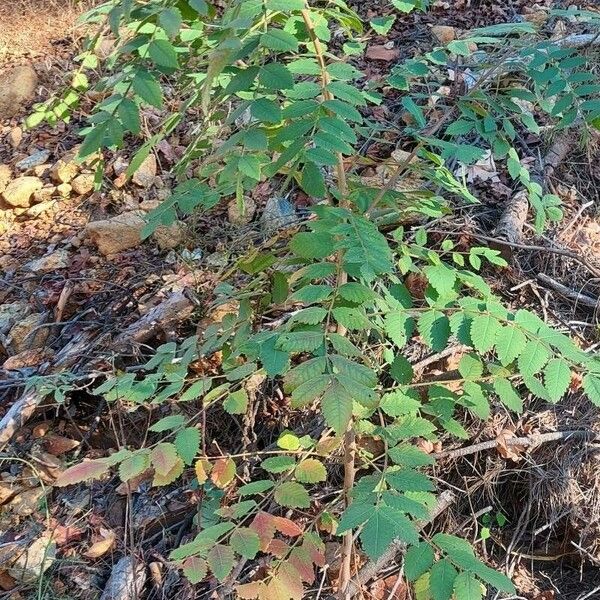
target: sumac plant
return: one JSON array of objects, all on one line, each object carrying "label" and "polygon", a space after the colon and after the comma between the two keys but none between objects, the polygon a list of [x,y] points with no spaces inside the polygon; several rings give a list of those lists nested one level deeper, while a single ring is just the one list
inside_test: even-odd
[{"label": "sumac plant", "polygon": [[[504,261],[494,249],[431,239],[426,222],[478,201],[455,175],[455,166],[472,164],[490,150],[499,161],[510,160],[510,172],[524,184],[531,183],[512,144],[521,131],[535,126],[532,111],[540,102],[548,120],[592,126],[599,113],[580,61],[570,53],[553,54],[535,40],[532,26],[489,29],[475,35],[475,42],[495,60],[524,56],[513,88],[482,59],[463,65],[472,43],[457,43],[396,66],[386,82],[369,82],[355,65],[372,30],[390,29],[393,16],[366,24],[341,0],[229,0],[213,6],[204,0],[118,0],[96,7],[86,18],[100,24],[70,89],[60,98],[39,107],[32,120],[68,118],[92,80],[102,96],[82,133],[81,159],[140,140],[128,171],[131,175],[162,139],[183,128],[193,136],[176,170],[179,182],[170,198],[150,215],[144,235],[184,214],[235,198],[243,211],[245,196],[266,179],[281,194],[300,189],[315,200],[310,218],[268,245],[247,252],[215,290],[225,316],[207,327],[202,338],[160,346],[141,372],[114,375],[95,391],[128,410],[160,409],[168,414],[152,425],[147,447],[121,449],[109,458],[76,463],[59,478],[59,486],[99,477],[114,467],[126,482],[153,468],[155,486],[172,485],[182,474],[204,493],[196,538],[173,550],[170,557],[194,584],[213,577],[241,598],[268,600],[302,599],[325,563],[323,539],[341,536],[340,597],[345,597],[357,550],[376,561],[395,539],[405,543],[404,572],[422,598],[468,600],[481,598],[486,586],[511,594],[515,591],[509,579],[478,560],[470,543],[450,534],[422,535],[419,523],[427,520],[437,501],[435,482],[428,474],[434,459],[417,445],[417,439],[435,441],[442,434],[468,440],[465,419],[486,421],[493,410],[522,411],[524,394],[556,402],[578,381],[593,403],[600,405],[600,362],[528,310],[509,311],[478,272],[485,266],[503,267]],[[305,436],[284,430],[274,446],[237,455],[208,456],[198,428],[204,414],[219,410],[237,420],[252,411],[267,378],[283,391],[290,408],[316,424]],[[356,170],[375,161],[360,153],[368,139],[384,142],[390,130],[402,135],[411,150],[408,157],[386,160],[391,175],[380,186],[367,185]],[[463,353],[456,370],[439,379],[421,380],[403,351],[410,342],[439,353],[454,345]],[[373,120],[367,107],[384,103],[391,92],[397,107],[410,115],[400,130]],[[530,190],[540,229],[548,218],[560,218],[557,198],[545,196],[537,183]],[[473,81],[431,102],[432,91],[447,78],[449,65],[459,81],[468,68]],[[198,378],[188,368],[193,360],[219,352],[219,374]],[[109,29],[116,42],[111,55],[100,65],[92,48]],[[377,456],[356,445],[357,436],[374,438],[382,449]],[[426,1],[392,1],[389,10],[425,9]],[[564,85],[548,84],[556,68],[566,73]],[[248,563],[261,556],[260,576]],[[401,186],[409,174],[417,184]]]}]

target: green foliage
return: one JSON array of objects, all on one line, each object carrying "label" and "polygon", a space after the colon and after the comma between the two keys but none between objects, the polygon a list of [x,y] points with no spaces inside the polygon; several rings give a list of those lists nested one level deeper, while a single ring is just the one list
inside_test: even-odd
[{"label": "green foliage", "polygon": [[[469,438],[460,421],[465,411],[485,420],[497,406],[520,413],[526,392],[556,402],[567,393],[573,375],[582,377],[584,392],[600,406],[600,363],[528,311],[509,312],[478,272],[506,265],[496,251],[480,246],[463,249],[449,239],[438,245],[429,240],[425,228],[404,229],[403,214],[437,218],[452,211],[454,197],[471,204],[478,201],[445,164],[471,165],[489,151],[527,191],[539,228],[562,215],[556,198],[545,194],[522,164],[513,142],[525,131],[539,131],[532,114],[533,107],[561,128],[577,121],[597,127],[599,110],[583,57],[530,37],[535,31],[529,23],[493,26],[395,67],[389,78],[411,120],[402,133],[419,147],[415,170],[448,198],[421,189],[415,194],[370,188],[354,178],[332,177],[376,126],[363,115],[365,107],[382,99],[347,58],[362,53],[363,23],[342,0],[307,4],[302,0],[233,1],[222,12],[203,0],[112,0],[107,22],[119,42],[96,89],[104,93],[83,133],[82,160],[137,139],[141,142],[128,170],[130,176],[156,146],[188,118],[199,119],[193,139],[175,170],[180,179],[171,196],[149,215],[143,237],[195,210],[206,210],[234,197],[242,206],[245,195],[267,179],[329,201],[313,207],[313,215],[288,242],[244,258],[216,290],[220,304],[237,298],[239,307],[206,328],[203,338],[161,345],[139,373],[117,373],[93,391],[131,411],[169,407],[173,411],[150,425],[147,447],[76,465],[62,473],[57,485],[69,485],[106,475],[113,466],[125,482],[152,468],[155,486],[169,485],[185,472],[203,492],[199,534],[170,555],[194,584],[210,575],[226,581],[236,561],[266,555],[266,579],[237,587],[241,598],[257,598],[264,591],[290,590],[288,597],[302,597],[303,585],[314,582],[314,567],[324,565],[322,540],[282,514],[336,513],[311,496],[311,487],[328,479],[324,446],[342,436],[349,426],[386,442],[385,456],[363,456],[375,469],[355,482],[350,506],[338,515],[337,536],[354,529],[367,556],[377,560],[395,539],[407,544],[405,576],[434,600],[481,599],[485,585],[514,594],[510,580],[480,563],[467,541],[439,533],[426,542],[419,537],[417,521],[427,519],[436,499],[433,482],[424,470],[435,461],[413,443],[418,438],[435,441],[441,434]],[[335,436],[318,440],[284,431],[274,447],[252,465],[262,478],[244,482],[235,456],[201,456],[200,411],[219,410],[219,418],[241,421],[255,409],[255,380],[268,377],[285,392],[292,409],[318,411]],[[418,380],[402,349],[410,342],[438,352],[457,342],[468,347],[451,382]],[[434,137],[427,133],[429,89],[438,89],[458,56],[470,56],[474,80],[458,98],[437,98],[450,118]],[[83,71],[94,69],[93,41],[81,57],[82,67],[66,96],[40,108],[31,121],[64,119],[89,83]],[[516,57],[509,67],[521,74],[519,88],[501,85],[479,55],[471,56],[470,41],[492,55],[506,48],[509,33]],[[219,352],[222,370],[208,378],[189,378],[192,361]],[[139,115],[151,106],[163,119],[147,139]],[[427,0],[391,0],[394,8],[403,13],[427,8]],[[265,328],[263,314],[286,307],[291,315],[273,328]],[[395,23],[392,15],[371,21],[374,31],[385,34]],[[339,32],[346,57],[334,58],[331,28]],[[412,276],[425,283],[421,294],[409,285]],[[381,221],[377,208],[391,212],[392,221]],[[200,162],[193,178],[187,178],[193,161]],[[104,12],[90,11],[89,20],[101,19]]]}]

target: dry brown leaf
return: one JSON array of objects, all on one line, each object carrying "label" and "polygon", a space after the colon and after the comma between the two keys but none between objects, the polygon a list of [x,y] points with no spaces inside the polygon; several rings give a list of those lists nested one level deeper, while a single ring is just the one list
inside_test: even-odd
[{"label": "dry brown leaf", "polygon": [[103,537],[102,539],[92,544],[91,547],[82,555],[88,558],[98,558],[110,551],[114,544],[116,539],[116,536],[114,532],[110,530],[100,530]]},{"label": "dry brown leaf", "polygon": [[8,574],[8,572],[4,570],[0,570],[0,589],[5,591],[9,591],[13,589],[16,585],[16,580]]},{"label": "dry brown leaf", "polygon": [[44,437],[43,442],[44,447],[49,454],[56,456],[60,456],[76,448],[80,445],[80,442],[66,437],[54,434],[49,434]]},{"label": "dry brown leaf", "polygon": [[503,429],[496,438],[498,452],[503,458],[517,462],[522,459],[520,452],[526,449],[522,446],[508,445],[506,441],[517,436],[511,430]]},{"label": "dry brown leaf", "polygon": [[84,531],[72,525],[66,526],[58,524],[51,529],[53,530],[47,532],[58,547],[63,546],[72,542],[80,540],[83,537]]},{"label": "dry brown leaf", "polygon": [[399,576],[397,575],[391,575],[384,580],[386,592],[385,598],[389,600],[406,600],[407,596],[407,586],[404,581],[398,582]]}]

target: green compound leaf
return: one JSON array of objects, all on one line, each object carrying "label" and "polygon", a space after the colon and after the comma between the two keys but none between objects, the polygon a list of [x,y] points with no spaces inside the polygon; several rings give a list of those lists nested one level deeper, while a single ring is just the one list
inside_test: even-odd
[{"label": "green compound leaf", "polygon": [[423,542],[411,547],[406,552],[404,565],[406,578],[410,581],[414,581],[429,570],[435,559],[433,550],[429,544]]},{"label": "green compound leaf", "polygon": [[531,340],[526,345],[517,362],[520,373],[525,376],[532,376],[540,372],[549,359],[550,355],[546,346],[541,340]]},{"label": "green compound leaf", "polygon": [[188,427],[178,432],[174,443],[178,453],[186,465],[191,465],[193,462],[199,450],[200,444],[200,431],[195,427]]},{"label": "green compound leaf", "polygon": [[435,563],[431,569],[429,582],[431,594],[433,600],[450,600],[454,589],[454,583],[458,574],[454,566],[446,559],[442,559]]},{"label": "green compound leaf", "polygon": [[558,402],[564,395],[568,389],[571,381],[571,372],[568,362],[561,358],[554,358],[548,362],[544,369],[544,380],[545,388],[550,398],[554,402]]},{"label": "green compound leaf", "polygon": [[254,559],[260,548],[260,539],[257,533],[253,530],[246,527],[241,527],[233,531],[229,539],[229,542],[233,550],[245,558]]},{"label": "green compound leaf", "polygon": [[525,334],[517,327],[513,325],[509,325],[501,328],[497,336],[496,343],[496,352],[501,364],[505,367],[518,358],[525,348],[527,341]]},{"label": "green compound leaf", "polygon": [[482,354],[487,352],[492,349],[501,330],[501,326],[498,320],[493,315],[477,315],[473,317],[470,329],[470,333],[471,339],[476,350]]},{"label": "green compound leaf", "polygon": [[294,482],[285,482],[275,488],[274,497],[275,502],[280,505],[289,508],[309,508],[311,503],[309,495],[306,489],[301,484]]}]

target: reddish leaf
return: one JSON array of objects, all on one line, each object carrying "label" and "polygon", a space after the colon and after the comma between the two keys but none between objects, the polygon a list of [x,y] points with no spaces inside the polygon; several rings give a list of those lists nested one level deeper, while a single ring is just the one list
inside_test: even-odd
[{"label": "reddish leaf", "polygon": [[60,487],[80,483],[92,479],[98,478],[105,474],[108,470],[108,465],[104,462],[100,460],[90,460],[88,461],[84,461],[68,469],[61,474],[54,483],[55,486]]},{"label": "reddish leaf", "polygon": [[284,541],[280,539],[273,539],[270,543],[268,547],[267,552],[279,558],[283,558],[286,556],[290,549],[289,545]]},{"label": "reddish leaf", "polygon": [[304,596],[304,590],[301,578],[297,570],[288,562],[282,562],[278,569],[277,576],[284,585],[286,587],[288,595],[295,600],[301,600]]},{"label": "reddish leaf", "polygon": [[196,584],[202,581],[207,575],[207,564],[205,560],[197,556],[191,556],[184,561],[182,566],[185,577],[193,584]]},{"label": "reddish leaf", "polygon": [[175,446],[173,444],[164,442],[157,445],[151,452],[151,461],[157,474],[165,476],[176,466],[179,459],[177,453]]},{"label": "reddish leaf", "polygon": [[239,598],[243,600],[253,600],[257,598],[261,595],[262,597],[262,591],[264,591],[264,583],[259,581],[249,583],[236,586],[235,589]]},{"label": "reddish leaf", "polygon": [[262,551],[266,551],[275,533],[276,529],[273,521],[274,517],[266,512],[260,511],[255,517],[249,527],[257,533],[260,539],[260,548]]},{"label": "reddish leaf", "polygon": [[234,461],[229,458],[223,458],[218,460],[217,459],[211,474],[211,480],[218,488],[225,488],[234,478],[236,474],[236,466]]},{"label": "reddish leaf", "polygon": [[326,560],[324,552],[324,545],[319,538],[313,535],[306,534],[302,547],[306,549],[313,563],[318,566],[322,567],[326,564]]},{"label": "reddish leaf", "polygon": [[295,522],[289,519],[283,517],[275,516],[273,519],[273,523],[275,527],[278,531],[284,535],[291,537],[297,537],[303,533],[303,529],[298,526]]},{"label": "reddish leaf", "polygon": [[313,563],[307,550],[301,546],[293,549],[290,555],[289,562],[298,572],[302,580],[303,581],[310,585],[314,584],[315,578]]},{"label": "reddish leaf", "polygon": [[165,486],[170,484],[174,482],[183,472],[185,466],[183,460],[177,457],[175,463],[171,469],[171,470],[164,474],[159,473],[155,472],[152,484],[154,487],[161,486]]}]

